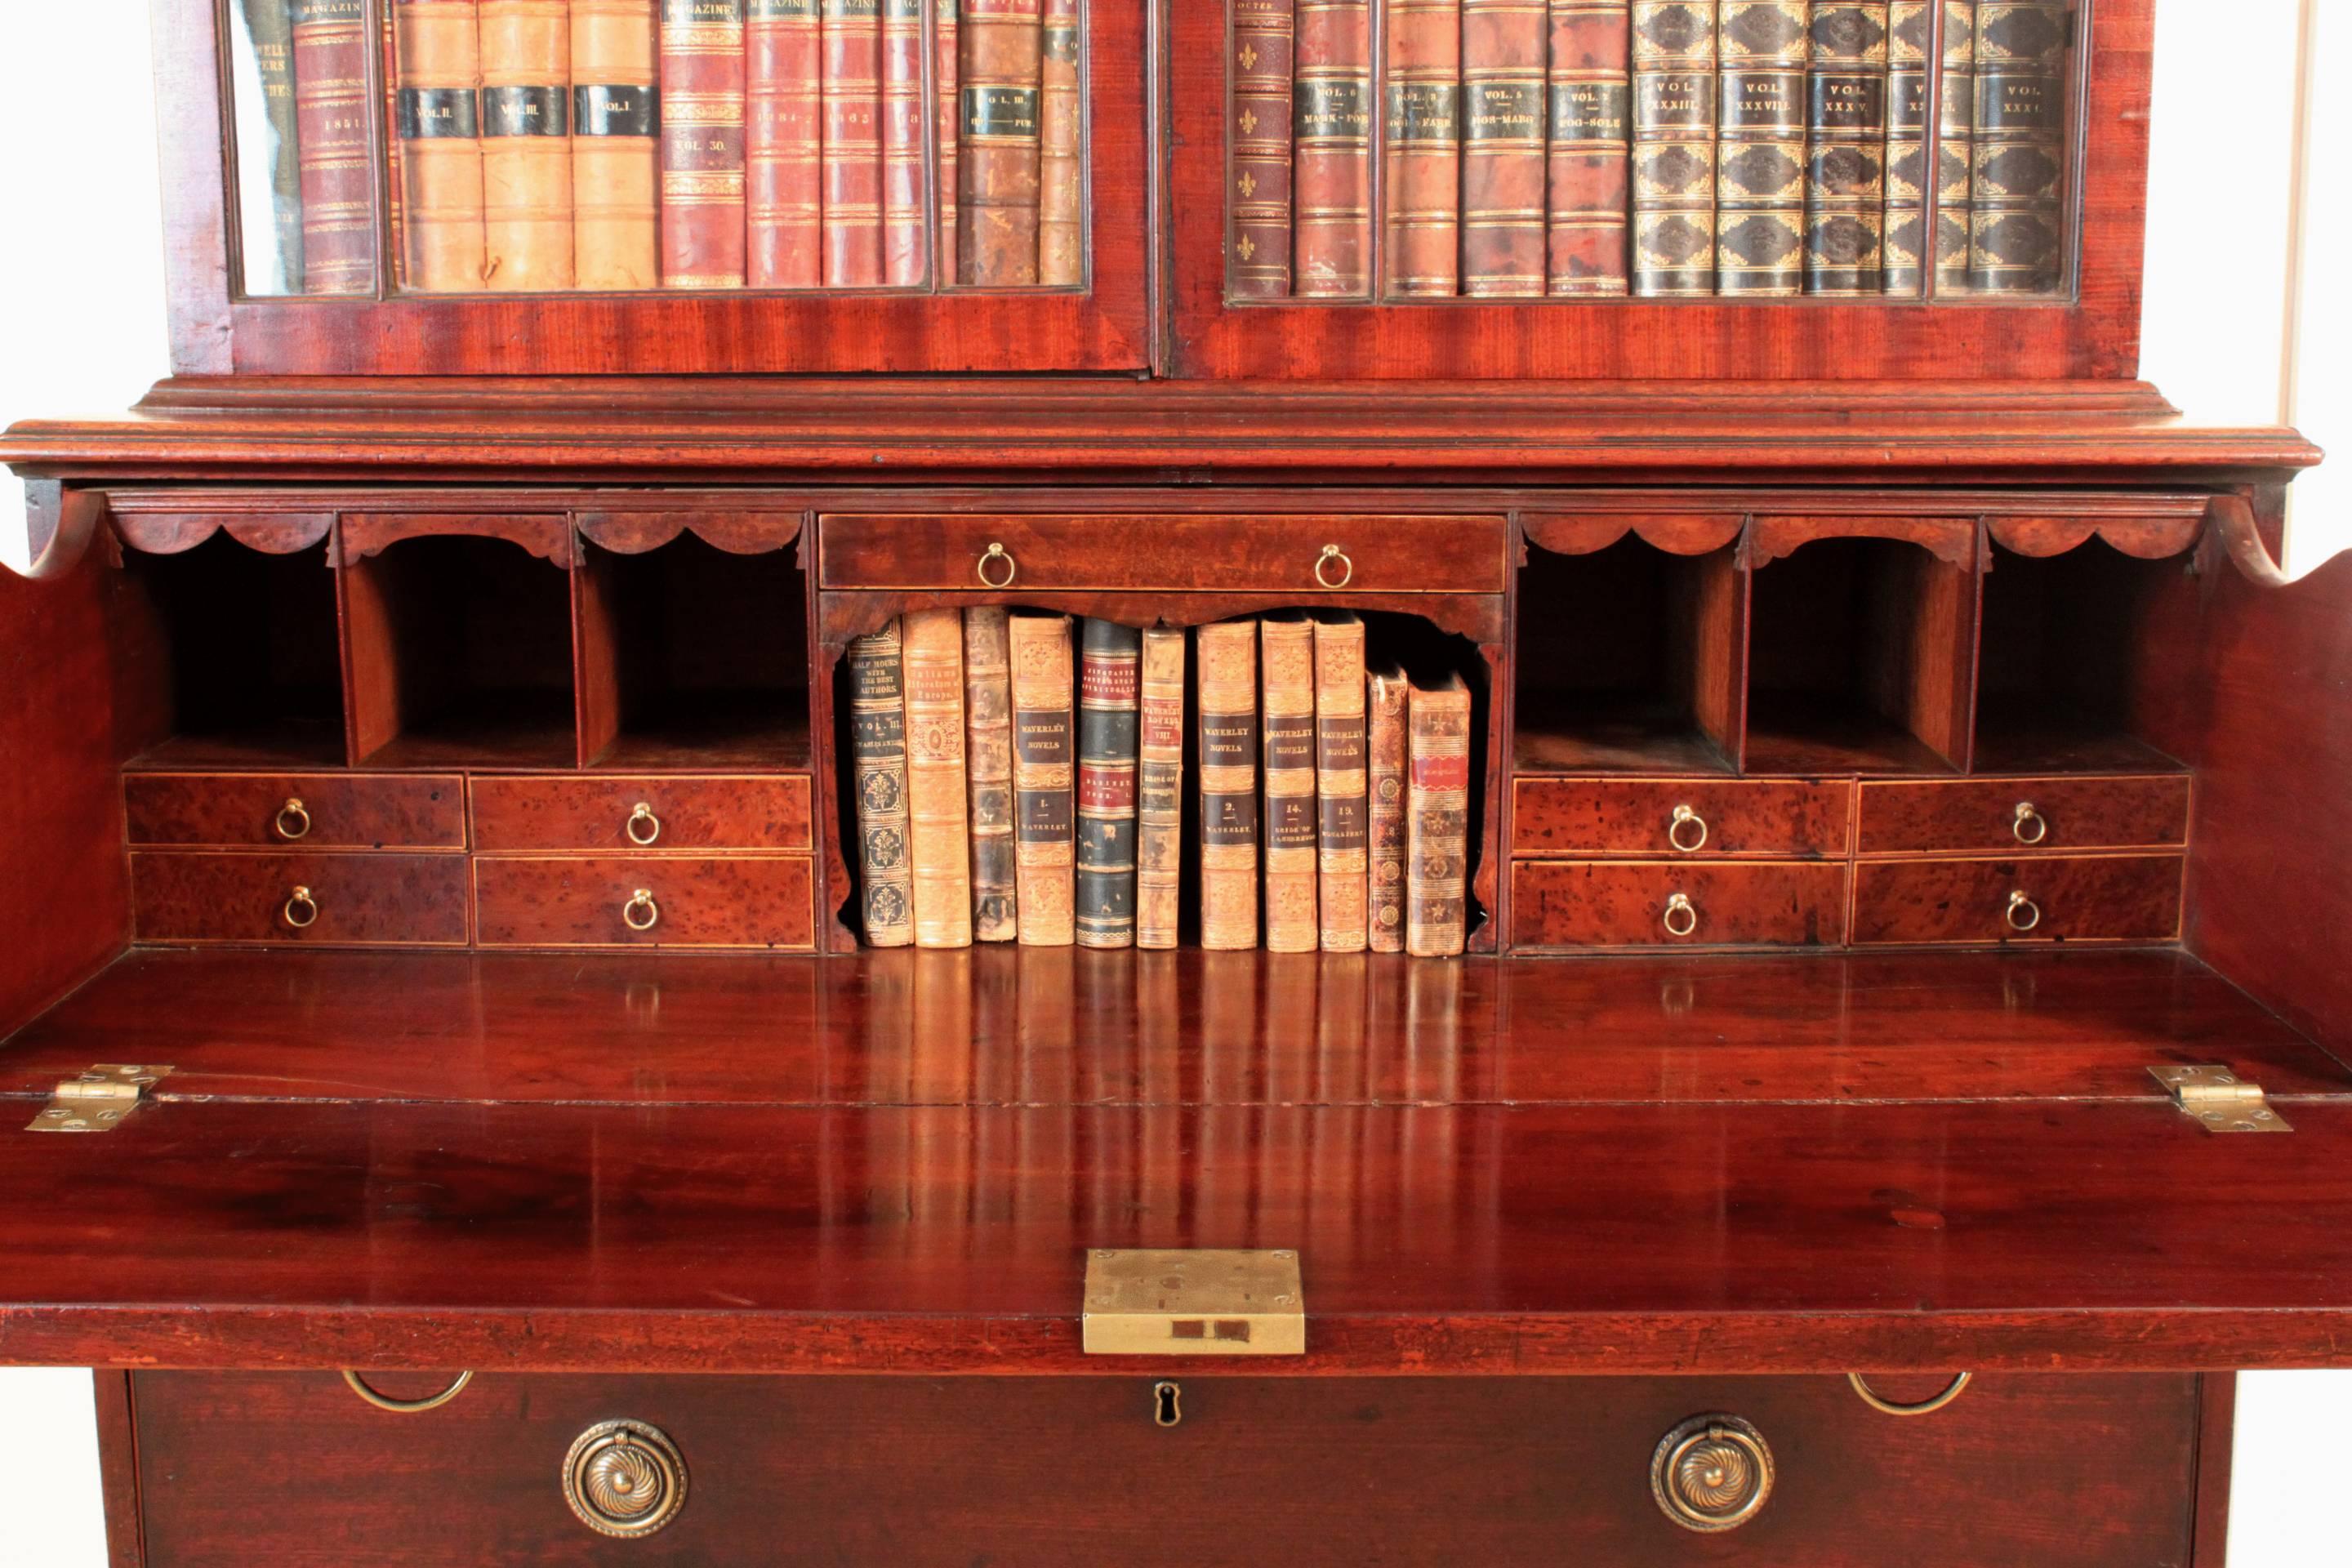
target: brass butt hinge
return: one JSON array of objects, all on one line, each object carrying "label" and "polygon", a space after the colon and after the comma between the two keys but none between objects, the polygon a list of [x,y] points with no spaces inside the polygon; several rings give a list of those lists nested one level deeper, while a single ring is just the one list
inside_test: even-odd
[{"label": "brass butt hinge", "polygon": [[1304,1355],[1305,1321],[1298,1255],[1293,1250],[1096,1249],[1088,1253],[1082,1314],[1083,1350],[1091,1355]]},{"label": "brass butt hinge", "polygon": [[171,1066],[124,1064],[98,1064],[75,1079],[58,1084],[47,1105],[27,1124],[26,1131],[37,1132],[110,1132],[135,1110],[156,1082],[174,1071]]},{"label": "brass butt hinge", "polygon": [[2152,1068],[2148,1069],[2184,1113],[2196,1118],[2208,1131],[2218,1133],[2292,1132],[2292,1126],[2268,1103],[2261,1086],[2242,1079],[2231,1069],[2217,1064]]}]

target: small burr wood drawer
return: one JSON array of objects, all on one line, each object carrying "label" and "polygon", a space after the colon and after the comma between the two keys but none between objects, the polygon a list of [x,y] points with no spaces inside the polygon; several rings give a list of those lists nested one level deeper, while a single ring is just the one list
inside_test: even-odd
[{"label": "small burr wood drawer", "polygon": [[2179,855],[2018,856],[2009,858],[1861,861],[1856,864],[1852,940],[1856,943],[2043,942],[2076,940],[2159,942],[2174,940],[2179,931],[2184,861]]},{"label": "small burr wood drawer", "polygon": [[1656,945],[1719,946],[1723,945],[1832,946],[1842,942],[1847,872],[1843,861],[1706,861],[1683,860],[1614,861],[1519,860],[1511,866],[1512,945],[1521,951]]},{"label": "small burr wood drawer", "polygon": [[1864,855],[1954,852],[2000,853],[2179,847],[2188,841],[2190,781],[2185,773],[2144,776],[2010,778],[1916,781],[1867,781],[1860,784],[1857,849]]},{"label": "small burr wood drawer", "polygon": [[1309,597],[1318,593],[1502,593],[1507,578],[1507,530],[1502,516],[1382,515],[1198,516],[1160,515],[841,515],[820,520],[820,582],[824,588],[1226,591]]},{"label": "small burr wood drawer", "polygon": [[646,947],[811,949],[814,942],[813,861],[804,856],[722,857],[635,853],[596,857],[511,856],[478,858],[475,864],[478,942],[483,947]]},{"label": "small burr wood drawer", "polygon": [[631,854],[677,849],[807,850],[812,847],[811,783],[806,775],[715,777],[598,776],[475,776],[470,783],[475,846],[483,852],[572,850]]},{"label": "small burr wood drawer", "polygon": [[181,852],[135,851],[131,856],[135,940],[150,942],[304,942],[332,945],[463,945],[467,940],[467,859],[463,854]]},{"label": "small burr wood drawer", "polygon": [[463,781],[457,775],[305,773],[130,773],[123,777],[128,833],[131,844],[318,849],[462,849],[467,846]]},{"label": "small burr wood drawer", "polygon": [[1701,858],[1727,856],[1842,857],[1846,851],[1853,785],[1849,782],[1694,779],[1522,777],[1514,782],[1513,852],[1528,856],[1609,855]]}]

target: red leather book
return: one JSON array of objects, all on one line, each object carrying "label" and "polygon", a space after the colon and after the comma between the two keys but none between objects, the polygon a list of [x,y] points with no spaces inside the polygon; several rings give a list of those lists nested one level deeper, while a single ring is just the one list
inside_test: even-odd
[{"label": "red leather book", "polygon": [[1040,163],[1042,20],[1040,0],[967,0],[961,22],[959,195],[960,275],[963,283],[986,287],[1034,285],[1037,281]]},{"label": "red leather book", "polygon": [[374,181],[369,138],[365,56],[368,44],[362,0],[295,0],[292,26],[296,115],[301,198],[305,293],[371,293],[376,289]]},{"label": "red leather book", "polygon": [[882,84],[880,105],[882,205],[881,231],[883,281],[890,287],[913,287],[924,282],[928,258],[926,237],[923,0],[882,0],[881,40]]},{"label": "red leather book", "polygon": [[1294,207],[1293,292],[1301,297],[1351,298],[1366,296],[1370,289],[1371,233],[1370,115],[1372,101],[1370,5],[1368,0],[1298,0],[1296,8],[1296,68],[1293,94]]},{"label": "red leather book", "polygon": [[662,143],[662,281],[666,287],[690,289],[740,288],[747,279],[744,0],[662,0],[660,45]]},{"label": "red leather book", "polygon": [[747,20],[747,231],[749,283],[756,289],[809,289],[823,283],[821,251],[821,27],[819,0],[750,0]]},{"label": "red leather book", "polygon": [[1083,109],[1081,100],[1079,0],[1044,0],[1041,41],[1041,128],[1038,283],[1046,287],[1066,287],[1081,282],[1083,271],[1083,223],[1081,184]]},{"label": "red leather book", "polygon": [[1384,227],[1388,290],[1401,297],[1454,297],[1459,290],[1461,0],[1392,0],[1388,12],[1385,143],[1386,223]]},{"label": "red leather book", "polygon": [[883,283],[882,22],[880,0],[824,0],[822,22],[823,186],[823,281],[827,288],[871,288]]},{"label": "red leather book", "polygon": [[1525,0],[1462,0],[1463,108],[1462,198],[1462,289],[1467,295],[1486,297],[1535,296],[1544,293],[1546,275],[1546,174],[1545,101],[1548,47],[1548,10]]},{"label": "red leather book", "polygon": [[1235,298],[1282,298],[1291,294],[1293,81],[1295,20],[1292,0],[1234,0],[1231,33],[1232,64],[1228,284]]},{"label": "red leather book", "polygon": [[938,213],[937,241],[939,255],[937,276],[942,286],[959,279],[959,125],[960,37],[959,0],[938,0],[933,28],[934,149]]},{"label": "red leather book", "polygon": [[1549,72],[1548,292],[1557,296],[1620,296],[1628,290],[1629,149],[1632,121],[1629,0],[1551,0]]}]

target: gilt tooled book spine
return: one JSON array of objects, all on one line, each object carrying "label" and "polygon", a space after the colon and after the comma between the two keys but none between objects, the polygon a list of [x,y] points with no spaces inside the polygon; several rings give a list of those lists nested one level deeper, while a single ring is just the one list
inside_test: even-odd
[{"label": "gilt tooled book spine", "polygon": [[966,0],[959,28],[962,53],[960,69],[959,262],[962,282],[982,287],[1030,286],[1037,281],[1041,107],[1042,26],[1040,0]]},{"label": "gilt tooled book spine", "polygon": [[1717,292],[1727,297],[1789,297],[1802,293],[1805,209],[1807,58],[1811,0],[1723,0],[1718,37],[1719,66],[1717,250]]},{"label": "gilt tooled book spine", "polygon": [[1459,675],[1452,675],[1437,687],[1412,686],[1408,700],[1408,839],[1406,946],[1410,954],[1446,957],[1463,952],[1465,942],[1470,695]]},{"label": "gilt tooled book spine", "polygon": [[1014,823],[1008,612],[1000,606],[976,606],[963,611],[966,745],[969,796],[973,934],[980,942],[1010,942],[1017,935],[1017,883]]},{"label": "gilt tooled book spine", "polygon": [[1916,298],[1922,294],[1928,246],[1927,224],[1929,182],[1929,61],[1936,0],[1892,0],[1889,8],[1889,59],[1887,79],[1887,131],[1884,166],[1881,291],[1890,298]]},{"label": "gilt tooled book spine", "polygon": [[726,289],[744,287],[747,270],[744,0],[662,0],[660,56],[662,282],[667,288]]},{"label": "gilt tooled book spine", "polygon": [[397,0],[392,11],[395,33],[396,84],[394,110],[404,195],[402,221],[405,288],[426,292],[464,291],[484,286],[484,174],[479,121],[480,31],[475,0]]},{"label": "gilt tooled book spine", "polygon": [[1546,204],[1545,100],[1549,11],[1543,0],[1462,0],[1462,188],[1461,288],[1465,295],[1484,297],[1540,296],[1546,280]]},{"label": "gilt tooled book spine", "polygon": [[656,0],[572,0],[572,156],[575,285],[592,290],[647,290],[659,286],[659,107]]},{"label": "gilt tooled book spine", "polygon": [[1080,82],[1080,12],[1078,0],[1044,0],[1041,42],[1041,153],[1038,283],[1047,287],[1066,287],[1081,282],[1083,268],[1083,231],[1081,156],[1083,116]]},{"label": "gilt tooled book spine", "polygon": [[882,0],[823,0],[822,34],[822,276],[826,288],[871,288],[883,283],[883,204]]},{"label": "gilt tooled book spine", "polygon": [[1717,7],[1714,0],[1636,0],[1633,6],[1633,142],[1632,152],[1633,294],[1644,297],[1713,295],[1716,285],[1716,212]]},{"label": "gilt tooled book spine", "polygon": [[242,0],[242,11],[254,54],[267,129],[275,252],[274,270],[247,258],[247,288],[250,292],[299,293],[303,291],[302,203],[290,0]]},{"label": "gilt tooled book spine", "polygon": [[1368,938],[1371,952],[1403,952],[1407,850],[1407,683],[1402,671],[1391,665],[1367,674]]},{"label": "gilt tooled book spine", "polygon": [[957,609],[910,611],[904,618],[903,680],[905,692],[914,927],[918,947],[967,947],[973,932],[966,769],[961,621]]},{"label": "gilt tooled book spine", "polygon": [[1228,283],[1235,298],[1283,298],[1291,293],[1295,32],[1294,0],[1233,0]]},{"label": "gilt tooled book spine", "polygon": [[1197,676],[1196,713],[1199,776],[1201,942],[1203,949],[1252,949],[1258,943],[1258,782],[1259,734],[1256,700],[1257,627],[1253,620],[1202,626],[1196,634]]},{"label": "gilt tooled book spine", "polygon": [[1806,186],[1805,284],[1809,295],[1851,297],[1880,294],[1881,283],[1887,116],[1888,6],[1885,0],[1819,0],[1814,8],[1811,36],[1807,125],[1810,146]]},{"label": "gilt tooled book spine", "polygon": [[750,0],[747,16],[747,276],[751,288],[810,289],[822,285],[822,26],[819,0]]},{"label": "gilt tooled book spine", "polygon": [[1297,58],[1293,90],[1294,194],[1293,293],[1307,298],[1363,298],[1370,289],[1372,64],[1370,0],[1298,0],[1295,9]]},{"label": "gilt tooled book spine", "polygon": [[933,24],[933,131],[937,209],[938,280],[944,285],[959,280],[960,98],[961,40],[960,0],[937,0]]},{"label": "gilt tooled book spine", "polygon": [[290,25],[303,237],[303,290],[311,294],[372,293],[376,289],[374,176],[370,143],[366,58],[368,42],[362,0],[294,0]]},{"label": "gilt tooled book spine", "polygon": [[1077,945],[1094,948],[1131,947],[1135,934],[1137,801],[1140,641],[1138,630],[1090,616],[1081,621],[1077,755],[1076,922]]},{"label": "gilt tooled book spine", "polygon": [[868,946],[906,946],[913,941],[907,785],[907,733],[903,695],[901,627],[897,618],[880,630],[851,640],[847,650],[851,691],[850,731],[864,931]]},{"label": "gilt tooled book spine", "polygon": [[1318,617],[1314,624],[1316,751],[1319,945],[1324,952],[1349,952],[1364,951],[1369,936],[1368,891],[1369,858],[1366,628],[1359,616],[1342,613]]},{"label": "gilt tooled book spine", "polygon": [[1013,753],[1018,942],[1024,946],[1068,946],[1074,942],[1075,867],[1074,663],[1071,618],[1066,615],[1015,614],[1008,626],[1013,712]]},{"label": "gilt tooled book spine", "polygon": [[1548,291],[1554,296],[1622,296],[1628,291],[1629,164],[1632,116],[1629,0],[1551,0],[1549,68],[1548,219]]},{"label": "gilt tooled book spine", "polygon": [[2062,201],[2066,172],[2066,89],[2064,69],[2073,34],[2072,0],[2031,4],[1980,0],[1975,31],[1976,92],[1970,203],[1969,288],[1976,292],[2039,294],[2053,291],[2062,280],[2065,248]]},{"label": "gilt tooled book spine", "polygon": [[480,0],[482,88],[480,92],[485,242],[483,285],[489,289],[536,292],[570,290],[575,280],[570,111],[572,104],[570,57],[571,24],[568,0]]},{"label": "gilt tooled book spine", "polygon": [[1462,12],[1460,0],[1392,0],[1387,10],[1383,238],[1387,292],[1402,298],[1451,298],[1460,291]]},{"label": "gilt tooled book spine", "polygon": [[1933,262],[1937,292],[1964,292],[1968,286],[1976,92],[1975,57],[1976,0],[1945,0],[1936,158],[1936,213]]},{"label": "gilt tooled book spine", "polygon": [[1136,944],[1143,949],[1169,949],[1177,946],[1181,878],[1183,710],[1186,668],[1186,634],[1180,628],[1152,628],[1142,633],[1141,644],[1138,792]]},{"label": "gilt tooled book spine", "polygon": [[880,26],[881,81],[879,103],[881,203],[878,220],[882,281],[887,287],[908,288],[923,283],[928,268],[924,90],[925,0],[883,0]]},{"label": "gilt tooled book spine", "polygon": [[1312,952],[1318,944],[1314,625],[1297,612],[1280,612],[1260,619],[1260,689],[1265,946],[1274,952]]}]

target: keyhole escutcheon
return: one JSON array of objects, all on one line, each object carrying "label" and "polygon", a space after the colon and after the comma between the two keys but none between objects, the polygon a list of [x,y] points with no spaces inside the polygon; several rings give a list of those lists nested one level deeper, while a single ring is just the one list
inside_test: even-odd
[{"label": "keyhole escutcheon", "polygon": [[1182,1419],[1180,1385],[1174,1381],[1160,1381],[1153,1385],[1153,1419],[1156,1426],[1165,1428],[1177,1426]]}]

